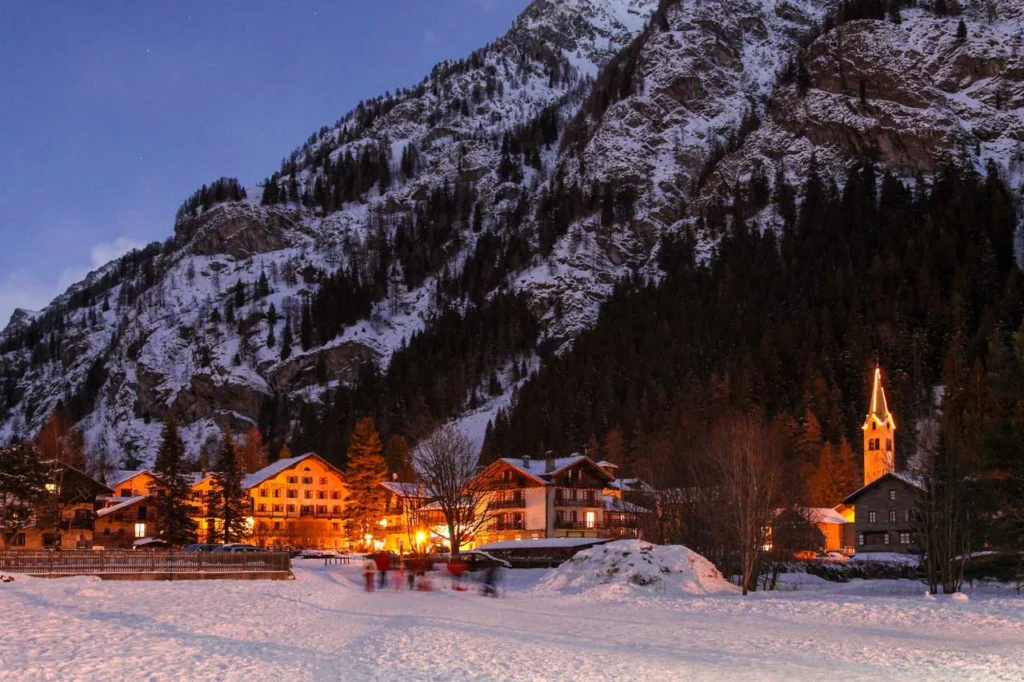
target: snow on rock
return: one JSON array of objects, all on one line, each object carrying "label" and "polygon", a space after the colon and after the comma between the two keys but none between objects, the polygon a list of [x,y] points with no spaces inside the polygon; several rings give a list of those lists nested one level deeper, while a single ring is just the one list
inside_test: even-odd
[{"label": "snow on rock", "polygon": [[709,560],[685,547],[676,545],[661,546],[637,540],[621,540],[583,550],[539,582],[535,589],[540,592],[552,592],[587,595],[611,599],[643,595],[676,596],[738,593],[738,588],[729,582]]}]

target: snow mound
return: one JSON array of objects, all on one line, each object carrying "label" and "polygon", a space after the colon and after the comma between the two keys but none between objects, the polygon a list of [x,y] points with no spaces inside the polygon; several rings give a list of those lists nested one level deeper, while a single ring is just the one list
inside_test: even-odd
[{"label": "snow mound", "polygon": [[612,598],[639,595],[694,596],[737,592],[738,588],[727,581],[709,560],[687,548],[679,545],[660,546],[637,540],[621,540],[597,546],[581,551],[541,580],[534,589],[538,592],[555,592]]}]

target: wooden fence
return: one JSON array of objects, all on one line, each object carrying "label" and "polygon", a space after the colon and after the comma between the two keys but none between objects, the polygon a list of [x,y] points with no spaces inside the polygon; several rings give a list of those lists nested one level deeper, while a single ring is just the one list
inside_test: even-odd
[{"label": "wooden fence", "polygon": [[226,574],[273,574],[290,572],[291,562],[288,552],[241,552],[237,553],[219,552],[190,552],[159,550],[79,550],[42,551],[0,551],[0,573],[18,573],[39,576],[73,576],[78,575],[123,576],[151,574],[165,579],[215,577]]}]

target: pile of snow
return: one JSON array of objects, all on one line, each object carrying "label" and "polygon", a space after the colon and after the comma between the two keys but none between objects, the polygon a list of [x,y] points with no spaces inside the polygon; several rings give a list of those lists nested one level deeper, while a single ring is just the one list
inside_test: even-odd
[{"label": "pile of snow", "polygon": [[729,582],[710,561],[686,547],[677,545],[661,546],[637,540],[621,540],[583,550],[538,582],[535,591],[610,597],[622,595],[654,594],[672,596],[735,593],[739,589]]}]

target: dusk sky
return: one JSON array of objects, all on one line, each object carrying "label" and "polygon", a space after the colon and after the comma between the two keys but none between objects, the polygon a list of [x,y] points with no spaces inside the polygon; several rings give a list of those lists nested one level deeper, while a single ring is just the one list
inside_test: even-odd
[{"label": "dusk sky", "polygon": [[175,208],[200,185],[221,176],[235,176],[249,187],[269,175],[287,154],[321,126],[332,123],[362,99],[417,82],[441,59],[462,57],[504,33],[528,0],[361,0],[280,2],[228,0],[124,3],[111,0],[0,2],[0,151],[0,330],[16,307],[38,309],[91,270],[136,245],[171,236]]}]

